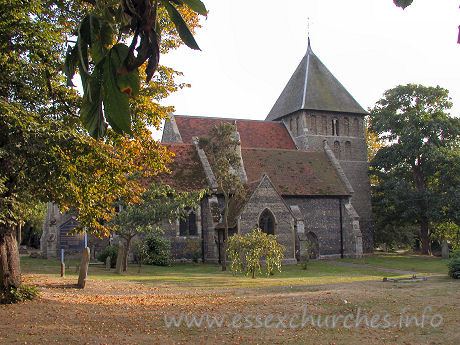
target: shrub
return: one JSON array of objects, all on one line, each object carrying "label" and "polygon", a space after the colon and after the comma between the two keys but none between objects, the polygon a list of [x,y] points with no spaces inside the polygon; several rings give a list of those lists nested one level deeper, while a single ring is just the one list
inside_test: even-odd
[{"label": "shrub", "polygon": [[97,256],[97,260],[105,263],[107,257],[110,257],[110,265],[113,269],[116,265],[118,251],[118,247],[114,246],[106,246]]},{"label": "shrub", "polygon": [[285,247],[276,241],[277,235],[269,235],[256,228],[252,232],[242,236],[235,234],[228,239],[228,247],[227,252],[231,261],[231,268],[234,275],[239,272],[243,272],[248,275],[251,274],[254,279],[257,271],[261,273],[261,267],[260,262],[264,257],[266,261],[266,274],[271,275],[275,267],[281,272],[281,261],[284,257],[283,251],[285,250]]},{"label": "shrub", "polygon": [[192,261],[197,264],[201,256],[201,249],[200,242],[199,240],[191,239],[187,238],[186,241],[185,245],[184,252],[183,252],[185,256],[190,256],[192,259]]},{"label": "shrub", "polygon": [[141,265],[145,263],[148,257],[148,249],[146,244],[143,240],[139,240],[135,242],[134,242],[132,246],[134,257],[135,262],[141,266]]},{"label": "shrub", "polygon": [[448,264],[449,271],[448,273],[450,277],[456,279],[460,279],[460,257],[458,257],[450,260]]},{"label": "shrub", "polygon": [[450,253],[450,258],[453,259],[460,258],[460,248],[458,249],[452,250]]},{"label": "shrub", "polygon": [[4,291],[0,292],[0,304],[8,304],[22,302],[33,299],[39,295],[40,291],[37,287],[23,284],[16,288],[12,287],[9,291]]},{"label": "shrub", "polygon": [[142,241],[146,244],[147,257],[145,261],[148,264],[162,266],[169,266],[171,262],[171,245],[169,241],[163,237],[154,233],[152,233],[145,236]]},{"label": "shrub", "polygon": [[308,266],[308,264],[313,255],[314,245],[314,244],[307,240],[305,240],[305,253],[304,253],[301,255],[300,260],[301,266],[303,270],[307,270]]}]

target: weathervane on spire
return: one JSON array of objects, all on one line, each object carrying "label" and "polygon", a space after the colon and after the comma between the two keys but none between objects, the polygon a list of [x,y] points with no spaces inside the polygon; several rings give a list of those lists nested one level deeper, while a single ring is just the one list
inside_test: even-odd
[{"label": "weathervane on spire", "polygon": [[307,35],[308,39],[308,48],[310,48],[310,17],[307,17],[307,33],[308,37]]}]

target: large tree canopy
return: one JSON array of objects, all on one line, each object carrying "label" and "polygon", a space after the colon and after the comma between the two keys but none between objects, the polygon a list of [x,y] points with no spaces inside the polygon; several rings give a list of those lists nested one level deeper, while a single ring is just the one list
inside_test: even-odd
[{"label": "large tree canopy", "polygon": [[[80,227],[98,236],[107,235],[112,229],[108,222],[115,213],[113,205],[120,200],[130,203],[139,201],[144,189],[137,181],[141,177],[151,177],[165,169],[164,163],[170,159],[170,155],[165,148],[151,138],[150,126],[157,127],[172,109],[158,105],[160,100],[184,85],[177,85],[173,79],[179,73],[168,67],[160,66],[150,82],[143,82],[137,87],[141,92],[139,98],[129,98],[131,135],[120,134],[109,126],[102,140],[94,140],[84,128],[95,136],[82,110],[97,90],[86,83],[83,100],[76,91],[68,87],[64,72],[68,72],[68,66],[63,68],[68,38],[75,37],[76,29],[82,27],[82,20],[90,20],[91,31],[107,19],[96,21],[91,15],[100,16],[111,5],[116,6],[116,0],[99,1],[41,0],[34,1],[0,0],[0,290],[6,291],[21,284],[19,260],[14,230],[30,206],[38,201],[54,201],[65,211],[76,213]],[[179,46],[182,42],[163,7],[158,16],[158,27],[162,29],[163,37],[158,49],[163,53]],[[85,73],[95,72],[97,49],[107,49],[106,55],[120,43],[114,34],[112,43],[102,48],[86,37],[89,58]],[[198,25],[197,13],[189,8],[179,7],[182,17],[192,30]],[[119,79],[115,89],[102,88],[103,97],[109,97],[121,93],[122,83]],[[113,13],[110,26],[114,33],[122,26]],[[145,75],[146,66],[139,66],[139,74]],[[81,58],[85,48],[83,43],[78,52]],[[123,34],[124,40],[129,40],[129,30]],[[101,63],[107,57],[100,55]]]},{"label": "large tree canopy", "polygon": [[439,87],[428,87],[410,84],[386,91],[383,97],[370,112],[370,130],[387,144],[380,149],[371,162],[371,171],[378,183],[373,187],[374,207],[377,218],[376,231],[383,230],[393,223],[404,224],[415,224],[419,226],[423,253],[429,253],[430,223],[434,221],[450,220],[457,221],[454,210],[458,202],[459,185],[455,170],[459,152],[460,119],[450,116],[447,112],[452,106],[448,96],[448,91]]},{"label": "large tree canopy", "polygon": [[185,218],[187,214],[186,208],[195,208],[206,192],[205,190],[188,192],[177,192],[171,186],[152,183],[142,197],[140,203],[134,204],[120,203],[121,211],[112,218],[111,223],[114,227],[116,234],[125,240],[125,246],[123,264],[123,271],[127,271],[128,256],[132,239],[137,235],[150,233],[154,231],[162,231],[158,224],[163,220],[167,220],[171,222],[180,219]]},{"label": "large tree canopy", "polygon": [[[199,0],[86,0],[94,5],[91,10],[81,21],[76,32],[77,39],[75,44],[67,50],[64,68],[68,85],[72,85],[72,78],[78,68],[84,93],[80,115],[84,126],[94,138],[103,138],[108,123],[115,132],[131,134],[130,98],[138,96],[140,87],[139,68],[144,65],[143,72],[147,84],[151,79],[158,66],[161,49],[162,32],[171,35],[171,23],[173,24],[182,41],[192,49],[199,49],[186,20],[193,24],[196,20],[196,12],[206,16],[207,12],[203,3]],[[167,37],[163,50],[170,48],[174,43]]]}]

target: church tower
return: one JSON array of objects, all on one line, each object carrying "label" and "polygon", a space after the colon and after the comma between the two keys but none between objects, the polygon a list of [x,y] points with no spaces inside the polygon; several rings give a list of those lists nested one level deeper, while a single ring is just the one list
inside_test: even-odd
[{"label": "church tower", "polygon": [[363,237],[363,246],[364,252],[371,252],[373,248],[373,241],[371,221],[371,210],[370,187],[368,172],[367,149],[365,135],[364,117],[367,113],[336,78],[332,74],[313,52],[308,38],[308,47],[305,55],[267,116],[266,120],[283,122],[292,135],[298,149],[322,151],[326,142],[333,152],[354,191],[351,200],[353,206],[358,213],[360,226]]}]

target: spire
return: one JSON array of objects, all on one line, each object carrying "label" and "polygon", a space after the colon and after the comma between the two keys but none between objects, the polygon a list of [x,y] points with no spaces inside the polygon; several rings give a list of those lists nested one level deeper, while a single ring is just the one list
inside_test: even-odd
[{"label": "spire", "polygon": [[356,101],[351,95],[326,67],[313,52],[311,48],[310,37],[308,37],[308,44],[306,53],[265,120],[276,120],[294,112],[301,110],[317,110],[328,111],[363,114],[367,113]]}]

